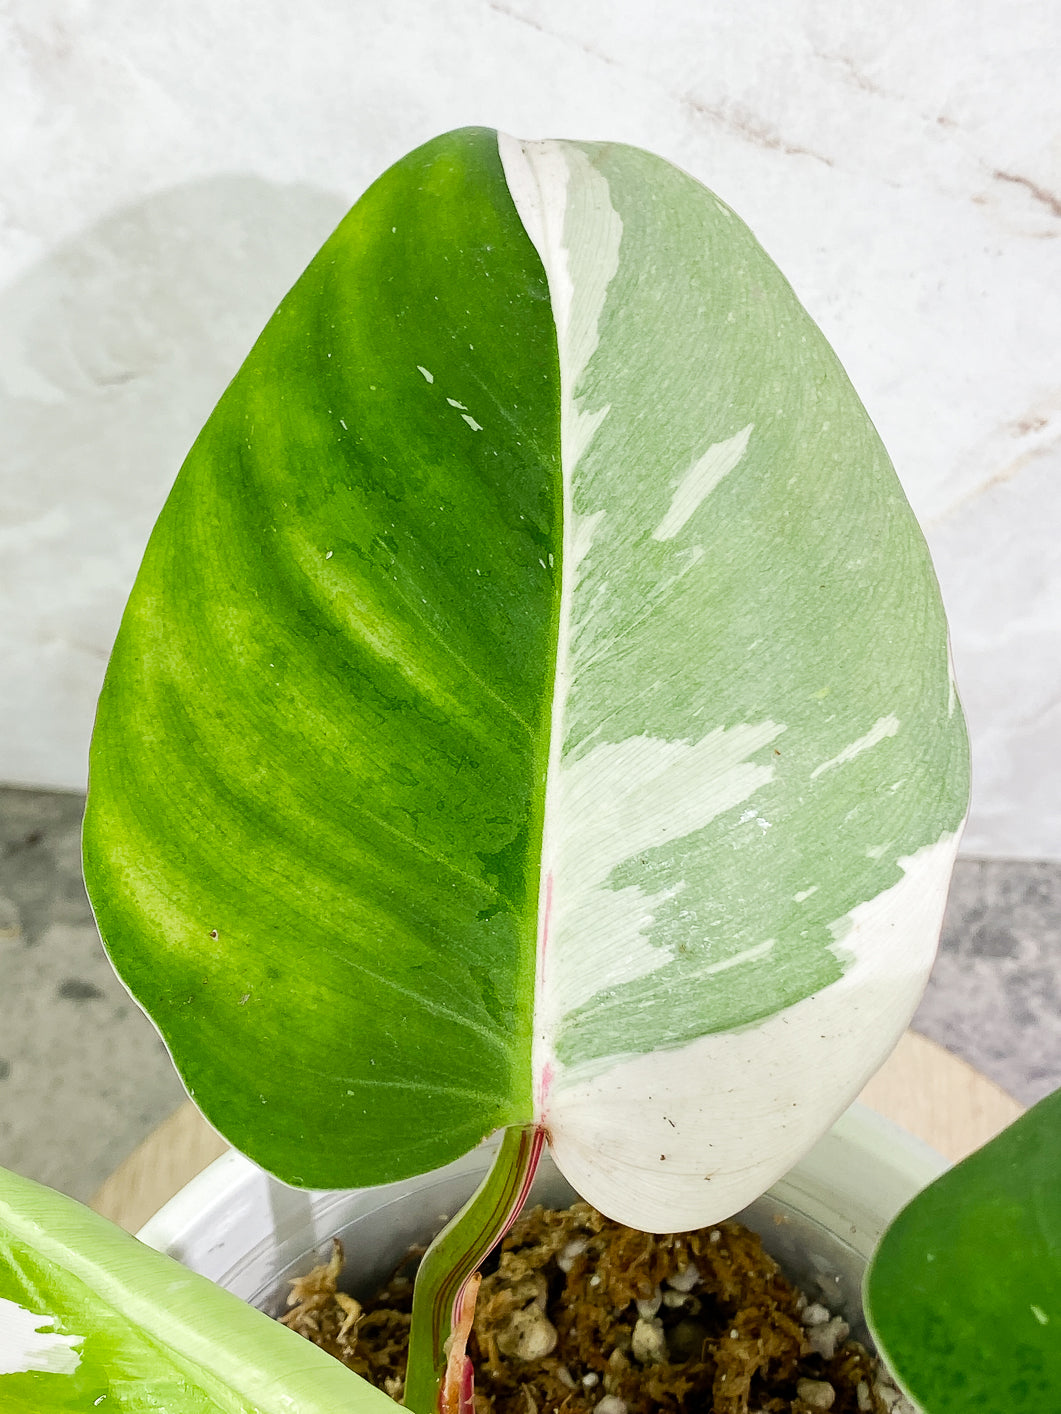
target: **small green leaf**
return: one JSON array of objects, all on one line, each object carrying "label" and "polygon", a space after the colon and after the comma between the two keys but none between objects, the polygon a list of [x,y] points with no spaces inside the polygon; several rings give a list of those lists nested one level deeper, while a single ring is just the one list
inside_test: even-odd
[{"label": "small green leaf", "polygon": [[250,1414],[339,1414],[393,1414],[393,1402],[331,1357],[260,1312],[142,1243],[70,1199],[0,1168],[0,1409],[6,1414]]},{"label": "small green leaf", "polygon": [[1042,1101],[990,1143],[935,1181],[901,1212],[883,1238],[866,1276],[866,1311],[871,1328],[887,1363],[926,1414],[1039,1414],[1057,1407],[1061,1396],[1061,1090]]}]

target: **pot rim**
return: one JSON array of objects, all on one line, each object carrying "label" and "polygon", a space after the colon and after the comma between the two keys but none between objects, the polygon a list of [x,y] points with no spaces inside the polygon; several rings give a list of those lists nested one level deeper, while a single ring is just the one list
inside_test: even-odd
[{"label": "pot rim", "polygon": [[[834,1226],[837,1206],[847,1214],[844,1240],[868,1258],[885,1227],[916,1193],[947,1169],[947,1161],[925,1142],[858,1101],[842,1114],[832,1127],[770,1192],[795,1205],[825,1226]],[[418,1180],[408,1179],[370,1189],[330,1190],[293,1190],[270,1176],[237,1150],[230,1150],[197,1175],[137,1231],[138,1239],[181,1260],[191,1233],[205,1229],[247,1203],[250,1192],[258,1186],[325,1204],[331,1194],[379,1193],[381,1207],[391,1194]],[[462,1164],[497,1140],[493,1135],[456,1164]],[[277,1222],[276,1205],[270,1202],[271,1218]],[[832,1201],[823,1201],[822,1192],[833,1193]]]}]

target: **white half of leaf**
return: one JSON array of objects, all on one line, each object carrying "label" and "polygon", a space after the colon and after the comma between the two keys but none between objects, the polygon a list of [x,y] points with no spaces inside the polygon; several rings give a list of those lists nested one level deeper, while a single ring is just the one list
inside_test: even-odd
[{"label": "white half of leaf", "polygon": [[80,1352],[75,1347],[82,1344],[84,1336],[67,1335],[45,1328],[55,1324],[56,1318],[50,1315],[32,1312],[5,1298],[0,1298],[0,1375],[36,1372],[70,1375],[76,1372],[81,1360]]},{"label": "white half of leaf", "polygon": [[854,960],[841,979],[817,994],[744,1030],[705,1036],[686,1046],[630,1058],[587,1080],[568,1083],[562,1071],[555,1075],[548,1122],[555,1162],[579,1193],[612,1219],[656,1231],[681,1231],[718,1221],[741,1209],[785,1173],[848,1105],[853,1081],[856,1091],[873,1074],[901,1036],[931,967],[958,841],[956,833],[900,862],[905,874],[898,884],[836,923],[837,946]]},{"label": "white half of leaf", "polygon": [[[954,816],[885,827],[857,768],[843,769],[866,753],[883,763],[903,720],[903,747],[923,754],[901,692],[920,668],[865,675],[851,646],[863,623],[839,615],[841,644],[791,594],[759,529],[764,514],[776,528],[819,493],[822,523],[787,542],[850,573],[861,563],[829,472],[867,425],[856,399],[831,393],[845,420],[834,446],[795,432],[820,389],[800,380],[836,380],[816,332],[742,225],[690,179],[649,155],[607,145],[498,139],[511,197],[546,271],[558,339],[563,497],[562,576],[542,847],[532,1069],[536,1118],[548,1129],[557,1163],[578,1191],[613,1217],[637,1227],[676,1231],[728,1216],[753,1198],[813,1144],[888,1051],[908,1021],[934,952],[956,840]],[[858,868],[864,902],[833,926],[843,945],[843,976],[810,996],[830,934],[803,932],[778,881],[790,869],[803,897],[849,899],[836,870]],[[774,955],[803,945],[808,965],[802,1001],[757,1022]],[[716,592],[731,565],[748,578],[743,604]],[[754,662],[760,685],[727,689]],[[846,853],[839,865],[830,840],[840,832]]]}]

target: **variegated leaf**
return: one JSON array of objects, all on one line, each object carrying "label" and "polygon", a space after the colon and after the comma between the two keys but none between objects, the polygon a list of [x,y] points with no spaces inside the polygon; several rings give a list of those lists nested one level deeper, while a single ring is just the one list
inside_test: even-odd
[{"label": "variegated leaf", "polygon": [[0,1168],[0,1408],[7,1414],[206,1414],[330,1414],[394,1414],[387,1397],[306,1340],[172,1259],[152,1250],[75,1201]]},{"label": "variegated leaf", "polygon": [[288,1181],[323,1187],[383,1181],[440,1165],[498,1126],[540,1121],[575,1188],[614,1216],[645,1228],[686,1228],[736,1210],[794,1161],[849,1100],[906,1026],[932,957],[967,792],[967,744],[948,666],[945,623],[924,544],[878,438],[836,359],[771,262],[730,208],[669,164],[629,147],[515,140],[465,129],[407,156],[362,198],[287,298],[202,432],[156,528],[111,662],[93,748],[85,862],[100,928],[120,972],[162,1030],[197,1102],[232,1142]]}]

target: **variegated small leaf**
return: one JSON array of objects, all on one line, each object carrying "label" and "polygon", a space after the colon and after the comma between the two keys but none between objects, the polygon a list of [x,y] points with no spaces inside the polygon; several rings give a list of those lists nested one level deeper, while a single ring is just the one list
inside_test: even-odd
[{"label": "variegated small leaf", "polygon": [[393,1414],[393,1405],[384,1394],[290,1330],[166,1256],[152,1250],[75,1201],[0,1168],[0,1409],[6,1414],[204,1414],[336,1414]]}]

